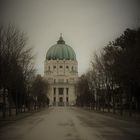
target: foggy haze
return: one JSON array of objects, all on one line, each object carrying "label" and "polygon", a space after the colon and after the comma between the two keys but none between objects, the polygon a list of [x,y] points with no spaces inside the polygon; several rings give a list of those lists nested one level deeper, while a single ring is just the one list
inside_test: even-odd
[{"label": "foggy haze", "polygon": [[20,29],[26,33],[29,38],[29,46],[33,46],[36,56],[35,65],[37,69],[37,73],[43,75],[44,71],[44,62],[46,55],[47,51],[59,38],[61,32],[66,43],[69,45],[75,50],[76,54],[78,63],[79,75],[85,72],[89,67],[92,56],[94,51],[98,50],[123,33],[126,28],[134,28],[138,27],[140,22],[139,20],[140,16],[139,11],[140,4],[138,0],[13,0],[10,2],[6,1],[0,3],[1,15],[1,22],[8,23],[12,23]]}]

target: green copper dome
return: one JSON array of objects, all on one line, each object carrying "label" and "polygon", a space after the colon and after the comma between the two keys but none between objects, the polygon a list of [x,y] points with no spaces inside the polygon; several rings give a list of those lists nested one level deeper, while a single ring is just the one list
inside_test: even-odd
[{"label": "green copper dome", "polygon": [[62,37],[61,35],[59,39],[57,42],[58,43],[50,47],[48,51],[47,50],[46,59],[49,60],[58,60],[56,59],[61,60],[65,60],[63,59],[68,60],[76,60],[76,55],[72,47],[69,46],[65,44],[65,42]]}]

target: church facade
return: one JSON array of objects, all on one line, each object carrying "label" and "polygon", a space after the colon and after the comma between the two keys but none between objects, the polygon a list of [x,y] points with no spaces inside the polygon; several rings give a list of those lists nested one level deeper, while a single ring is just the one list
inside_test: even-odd
[{"label": "church facade", "polygon": [[66,44],[61,35],[60,37],[56,44],[50,47],[47,52],[46,57],[44,64],[44,78],[48,81],[49,85],[48,93],[47,93],[50,103],[50,105],[57,106],[65,106],[74,105],[76,102],[76,85],[78,78],[78,64],[76,59],[76,55],[73,49],[73,48]]}]

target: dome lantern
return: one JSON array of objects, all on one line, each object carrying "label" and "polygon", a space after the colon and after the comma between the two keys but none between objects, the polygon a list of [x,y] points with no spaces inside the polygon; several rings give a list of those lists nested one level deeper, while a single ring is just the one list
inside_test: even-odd
[{"label": "dome lantern", "polygon": [[57,44],[65,44],[65,41],[63,40],[62,33],[60,35],[59,41],[58,39]]}]

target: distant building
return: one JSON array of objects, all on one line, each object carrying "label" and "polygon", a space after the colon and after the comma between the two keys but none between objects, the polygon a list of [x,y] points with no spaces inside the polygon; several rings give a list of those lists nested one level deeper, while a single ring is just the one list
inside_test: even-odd
[{"label": "distant building", "polygon": [[56,44],[50,47],[48,51],[47,50],[46,59],[44,65],[44,78],[49,82],[49,86],[48,95],[50,101],[50,105],[62,106],[73,105],[76,103],[76,85],[78,78],[78,64],[76,59],[76,55],[72,47],[68,46],[63,39],[61,35],[60,37]]}]

